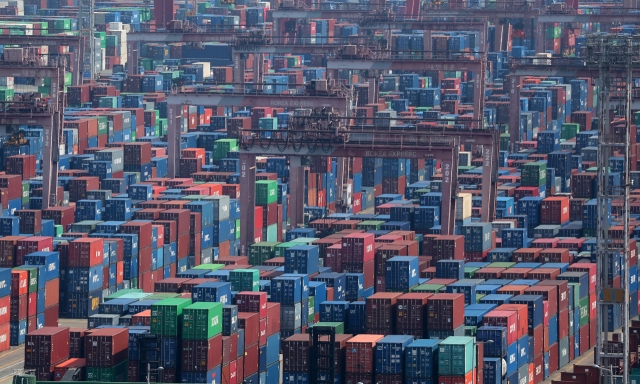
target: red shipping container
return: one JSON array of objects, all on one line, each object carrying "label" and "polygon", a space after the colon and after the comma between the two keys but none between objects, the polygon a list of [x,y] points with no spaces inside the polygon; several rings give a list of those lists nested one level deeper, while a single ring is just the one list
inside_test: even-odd
[{"label": "red shipping container", "polygon": [[541,281],[546,280],[552,280],[556,278],[560,273],[560,268],[539,268],[533,270],[528,273],[528,278],[532,279],[536,279]]},{"label": "red shipping container", "polygon": [[366,325],[367,333],[373,334],[376,333],[392,333],[393,329],[397,299],[403,294],[399,293],[390,293],[380,292],[368,297],[366,301]]},{"label": "red shipping container", "polygon": [[177,221],[177,235],[188,234],[190,231],[190,211],[186,209],[170,209],[160,213],[160,220]]},{"label": "red shipping container", "polygon": [[53,251],[53,239],[50,237],[34,236],[32,237],[28,237],[18,241],[16,248],[16,259],[17,265],[24,265],[24,256],[32,253],[41,251],[48,252]]},{"label": "red shipping container", "polygon": [[150,326],[151,324],[151,310],[146,310],[132,316],[132,320],[131,324],[133,325],[140,326]]},{"label": "red shipping container", "polygon": [[87,365],[95,367],[113,367],[128,358],[128,330],[125,328],[106,328],[93,330],[89,334],[85,336],[85,356],[87,360]]},{"label": "red shipping container", "polygon": [[374,369],[375,353],[375,347],[377,342],[385,337],[382,335],[357,335],[347,341],[346,350],[346,363],[345,370],[349,373],[368,373],[370,376]]},{"label": "red shipping container", "polygon": [[[49,307],[59,303],[60,282],[59,278],[55,278],[46,282],[45,287],[45,307]],[[0,317],[0,319],[0,325],[2,322]],[[1,303],[1,298],[0,301]]]},{"label": "red shipping container", "polygon": [[74,267],[88,267],[100,265],[102,264],[104,259],[103,255],[104,247],[102,238],[80,238],[68,243],[70,244],[69,251],[69,266]]},{"label": "red shipping container", "polygon": [[169,278],[165,279],[155,282],[154,287],[154,291],[156,292],[177,293],[181,292],[182,288],[182,284],[191,279],[188,278],[179,278],[173,277],[175,278]]},{"label": "red shipping container", "polygon": [[222,372],[221,383],[224,384],[236,384],[238,381],[237,372],[236,367],[237,363],[234,359],[234,361],[232,361],[227,365],[223,365],[222,368]]},{"label": "red shipping container", "polygon": [[533,336],[533,355],[536,356],[543,353],[543,344],[544,326],[540,325],[532,330],[534,331],[530,333],[530,336]]},{"label": "red shipping container", "polygon": [[11,270],[12,277],[11,286],[11,292],[12,296],[24,295],[28,293],[28,272],[23,270]]},{"label": "red shipping container", "polygon": [[23,197],[22,196],[22,180],[21,176],[17,175],[0,175],[0,189],[6,189],[8,194],[8,199],[11,200]]},{"label": "red shipping container", "polygon": [[59,314],[59,304],[56,304],[49,307],[45,308],[44,315],[44,326],[49,326],[56,327],[58,326]]},{"label": "red shipping container", "polygon": [[267,336],[270,336],[280,331],[280,323],[281,325],[280,316],[281,307],[280,303],[267,303]]},{"label": "red shipping container", "polygon": [[[69,327],[44,327],[30,332],[26,335],[25,348],[25,366],[32,367],[51,367],[69,358]],[[126,332],[126,329],[121,329]]]},{"label": "red shipping container", "polygon": [[54,381],[61,381],[61,380],[69,369],[77,369],[80,374],[80,380],[84,380],[84,374],[83,376],[84,369],[86,365],[86,359],[82,358],[70,358],[70,359],[62,363],[55,366],[54,373]]},{"label": "red shipping container", "polygon": [[437,330],[453,330],[464,324],[464,309],[465,303],[464,298],[464,294],[438,294],[428,299],[427,310],[428,317],[427,320],[427,328]]},{"label": "red shipping container", "polygon": [[557,371],[558,370],[558,366],[559,360],[558,361],[559,353],[559,348],[558,343],[555,343],[549,346],[549,366],[548,370],[550,375]]},{"label": "red shipping container", "polygon": [[54,220],[54,224],[58,225],[62,225],[64,230],[68,229],[69,226],[74,223],[75,219],[75,207],[51,207],[42,211],[42,219],[49,220]]},{"label": "red shipping container", "polygon": [[23,236],[8,236],[6,237],[0,238],[0,265],[3,267],[8,267],[10,268],[20,264],[16,264],[16,250],[18,241],[28,238]]},{"label": "red shipping container", "polygon": [[246,347],[252,344],[258,344],[259,340],[259,315],[256,313],[242,312],[238,312],[238,327],[245,330],[245,347]]},{"label": "red shipping container", "polygon": [[543,313],[544,311],[543,325],[544,327],[548,327],[549,325],[549,317],[551,316],[549,312],[549,303],[547,300],[543,300]]},{"label": "red shipping container", "polygon": [[[537,384],[541,383],[544,379],[544,356],[545,355],[541,354],[540,355],[536,355],[533,359],[533,373],[534,375],[533,384]],[[531,384],[531,382],[528,383]]]},{"label": "red shipping container", "polygon": [[222,365],[228,364],[231,360],[232,361],[237,357],[238,353],[238,341],[239,341],[237,333],[227,336],[222,336]]},{"label": "red shipping container", "polygon": [[556,287],[545,286],[538,284],[525,289],[526,294],[531,294],[542,295],[545,300],[549,302],[548,307],[548,316],[550,317],[554,315],[558,312],[558,291]]},{"label": "red shipping container", "polygon": [[484,315],[483,320],[483,324],[493,326],[503,326],[507,328],[507,343],[510,344],[518,340],[518,313],[514,311],[506,311],[494,310]]},{"label": "red shipping container", "polygon": [[245,347],[244,362],[244,375],[251,375],[258,372],[259,362],[259,347],[258,342],[249,346]]},{"label": "red shipping container", "polygon": [[374,234],[362,233],[355,233],[347,235],[343,239],[343,253],[345,257],[345,262],[350,263],[362,263],[374,260],[375,254],[375,250],[374,246],[375,238]]},{"label": "red shipping container", "polygon": [[474,377],[475,368],[470,371],[464,376],[438,376],[438,384],[475,384]]},{"label": "red shipping container", "polygon": [[498,306],[495,310],[504,311],[513,311],[517,312],[518,316],[518,339],[523,336],[528,335],[528,306],[525,304],[503,304],[505,305]]},{"label": "red shipping container", "polygon": [[140,249],[152,246],[152,224],[149,222],[143,222],[133,221],[121,226],[120,233],[133,234],[138,234],[139,247]]},{"label": "red shipping container", "polygon": [[261,319],[267,316],[267,292],[258,292],[245,291],[239,292],[236,296],[236,303],[239,312],[247,312],[258,313]]},{"label": "red shipping container", "polygon": [[167,245],[173,242],[177,242],[177,223],[174,221],[161,220],[157,220],[152,223],[158,225],[163,225],[164,229],[164,244]]},{"label": "red shipping container", "polygon": [[222,349],[222,335],[219,334],[207,340],[182,340],[182,371],[201,372],[206,372],[221,364],[222,364],[222,356],[220,352]]},{"label": "red shipping container", "polygon": [[37,292],[32,292],[34,293],[30,293],[27,295],[28,299],[28,305],[27,314],[28,318],[29,318],[36,315],[37,313]]},{"label": "red shipping container", "polygon": [[266,345],[267,337],[266,333],[267,331],[267,318],[261,318],[259,324],[260,333],[259,336],[259,345],[262,346]]},{"label": "red shipping container", "polygon": [[426,293],[407,293],[397,298],[396,325],[398,334],[413,335],[417,338],[426,338],[428,337],[425,326],[427,301],[434,294]]},{"label": "red shipping container", "polygon": [[152,248],[150,247],[146,247],[139,250],[139,272],[146,272],[151,270],[152,264]]}]

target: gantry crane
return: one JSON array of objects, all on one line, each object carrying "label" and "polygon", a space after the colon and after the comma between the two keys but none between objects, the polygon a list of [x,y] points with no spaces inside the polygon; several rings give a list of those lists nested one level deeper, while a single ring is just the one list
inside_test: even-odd
[{"label": "gantry crane", "polygon": [[62,141],[62,117],[64,109],[64,72],[65,64],[61,58],[58,62],[46,62],[36,58],[26,56],[22,62],[16,62],[0,61],[0,77],[14,77],[37,78],[46,77],[51,79],[50,86],[51,92],[49,102],[33,100],[21,102],[5,102],[0,113],[0,125],[38,125],[43,127],[43,176],[42,209],[57,205],[58,201],[57,190],[58,164],[60,155],[59,150],[59,145]]}]

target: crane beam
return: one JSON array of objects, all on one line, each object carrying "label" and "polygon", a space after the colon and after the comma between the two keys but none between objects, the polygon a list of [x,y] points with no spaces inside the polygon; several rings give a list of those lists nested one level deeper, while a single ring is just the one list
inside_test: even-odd
[{"label": "crane beam", "polygon": [[[356,142],[349,141],[335,146],[322,148],[320,144],[314,149],[306,144],[295,148],[293,144],[282,140],[279,144],[274,143],[267,148],[257,143],[254,135],[260,132],[243,131],[241,135],[240,152],[240,187],[243,192],[243,200],[250,203],[248,209],[241,209],[241,225],[246,227],[254,221],[255,184],[256,156],[261,155],[287,155],[292,157],[309,156],[354,157],[408,158],[417,159],[428,158],[441,160],[442,168],[442,188],[443,194],[441,216],[441,228],[442,234],[452,234],[455,220],[457,185],[455,172],[457,168],[458,156],[457,145],[452,137],[447,141],[452,145],[434,146],[426,146],[416,143],[400,148],[392,143],[377,144],[377,136],[373,135],[366,140],[360,140]],[[255,241],[253,233],[249,230],[243,230],[241,234],[241,241],[240,254],[247,255],[248,247]],[[302,209],[302,197],[298,192],[291,201],[292,206]],[[376,138],[375,143],[369,139]]]},{"label": "crane beam", "polygon": [[49,113],[18,113],[0,112],[0,125],[33,125],[42,126],[43,130],[43,159],[42,210],[57,205],[57,200],[58,168],[59,148],[60,138],[56,139],[62,131],[61,126],[61,117],[59,112]]}]

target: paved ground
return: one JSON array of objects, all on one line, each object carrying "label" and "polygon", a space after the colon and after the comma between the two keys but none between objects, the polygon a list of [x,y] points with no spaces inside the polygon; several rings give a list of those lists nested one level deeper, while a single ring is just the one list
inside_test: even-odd
[{"label": "paved ground", "polygon": [[554,380],[560,380],[561,372],[573,372],[573,365],[589,365],[593,364],[593,360],[594,348],[591,348],[586,354],[579,356],[564,367],[550,376],[548,379],[543,382],[543,384],[550,384]]}]

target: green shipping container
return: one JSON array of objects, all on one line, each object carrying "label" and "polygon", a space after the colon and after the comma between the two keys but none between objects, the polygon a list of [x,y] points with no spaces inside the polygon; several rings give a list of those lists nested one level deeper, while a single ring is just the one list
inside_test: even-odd
[{"label": "green shipping container", "polygon": [[104,97],[100,97],[99,100],[99,107],[102,108],[117,108],[118,104],[117,101],[117,97],[110,96],[106,96]]},{"label": "green shipping container", "polygon": [[576,123],[564,123],[561,127],[561,138],[567,140],[574,138],[578,133],[580,130],[580,125]]},{"label": "green shipping container", "polygon": [[184,308],[183,312],[182,327],[182,338],[186,340],[207,340],[222,332],[222,304],[217,302],[197,302]]},{"label": "green shipping container", "polygon": [[503,151],[507,151],[509,150],[510,140],[510,135],[508,134],[501,134],[500,137],[500,150]]},{"label": "green shipping container", "polygon": [[438,373],[441,375],[446,375],[463,376],[468,372],[472,370],[475,364],[475,357],[474,338],[466,336],[453,336],[447,338],[439,344],[438,365]]},{"label": "green shipping container", "polygon": [[114,366],[109,368],[99,367],[86,367],[86,381],[95,382],[125,382],[128,378],[128,360],[126,360]]},{"label": "green shipping container", "polygon": [[418,286],[410,288],[410,292],[423,292],[436,293],[443,292],[445,287],[445,285],[441,284],[423,284]]},{"label": "green shipping container", "polygon": [[477,327],[475,326],[465,326],[464,328],[465,332],[465,336],[470,337],[476,337],[477,331]]},{"label": "green shipping container", "polygon": [[486,266],[485,268],[503,268],[508,269],[514,266],[517,263],[511,262],[495,262]]},{"label": "green shipping container", "polygon": [[573,287],[574,292],[573,299],[574,297],[573,307],[576,308],[580,306],[580,303],[579,294],[577,294],[579,291],[580,284],[578,283],[568,283],[570,290],[572,285]]},{"label": "green shipping container", "polygon": [[464,267],[464,274],[465,278],[469,279],[473,279],[475,272],[479,270],[479,268],[473,267]]},{"label": "green shipping container", "polygon": [[521,185],[524,186],[537,187],[546,185],[546,173],[547,165],[546,161],[537,161],[535,162],[530,162],[522,165],[521,176]]},{"label": "green shipping container", "polygon": [[590,300],[589,296],[586,297],[580,300],[580,304],[579,309],[573,309],[575,310],[579,310],[580,315],[580,325],[581,327],[589,323],[590,309]]},{"label": "green shipping container", "polygon": [[236,235],[236,239],[240,239],[240,219],[236,219],[236,224],[235,229]]},{"label": "green shipping container", "polygon": [[280,243],[276,242],[260,242],[254,244],[250,246],[249,251],[249,265],[262,265],[264,261],[265,261],[274,257],[276,246]]},{"label": "green shipping container", "polygon": [[213,160],[217,161],[227,157],[227,153],[230,151],[234,151],[238,150],[238,145],[236,139],[221,139],[214,142],[213,155]]},{"label": "green shipping container", "polygon": [[218,264],[209,263],[205,264],[200,264],[202,265],[192,267],[192,269],[196,269],[203,270],[201,269],[215,271],[221,269],[226,265],[222,264]]},{"label": "green shipping container", "polygon": [[191,299],[175,298],[168,298],[153,304],[151,308],[151,333],[163,336],[171,336],[175,337],[179,336],[179,332],[181,327],[183,309],[191,304]]},{"label": "green shipping container", "polygon": [[277,242],[278,226],[277,224],[270,224],[266,229],[266,235],[265,237],[268,242]]},{"label": "green shipping container", "polygon": [[334,329],[336,334],[344,334],[344,323],[342,322],[319,322],[315,324],[314,323],[313,327],[328,327]]},{"label": "green shipping container", "polygon": [[54,225],[54,230],[55,236],[53,237],[61,237],[63,232],[63,226],[61,225]]},{"label": "green shipping container", "polygon": [[284,242],[286,243],[281,243],[276,246],[274,250],[274,257],[285,257],[285,250],[296,245],[299,245],[299,243],[289,242]]},{"label": "green shipping container", "polygon": [[[126,289],[120,290],[104,298],[105,303],[106,302],[110,300],[121,298],[126,295],[128,294],[141,293],[145,293],[140,289],[134,289],[128,288],[130,289]],[[147,294],[143,297],[149,296],[151,295]]]},{"label": "green shipping container", "polygon": [[368,221],[363,221],[360,223],[356,225],[357,229],[364,229],[365,231],[376,230],[380,230],[381,226],[385,224],[385,222],[384,221],[372,220],[366,220]]},{"label": "green shipping container", "polygon": [[229,279],[231,283],[232,291],[251,291],[258,292],[260,287],[259,282],[259,271],[254,269],[237,269],[231,271],[229,275]]},{"label": "green shipping container", "polygon": [[0,87],[0,101],[13,101],[14,99],[14,89],[9,89],[4,87]]},{"label": "green shipping container", "polygon": [[255,183],[256,185],[256,199],[255,203],[258,205],[266,205],[278,202],[277,201],[277,181],[273,180],[260,180]]},{"label": "green shipping container", "polygon": [[147,300],[163,300],[169,298],[177,298],[181,295],[174,293],[155,293],[145,299]]},{"label": "green shipping container", "polygon": [[23,182],[22,185],[22,203],[25,204],[29,202],[30,196],[30,190],[29,185],[31,185],[27,182]]}]

